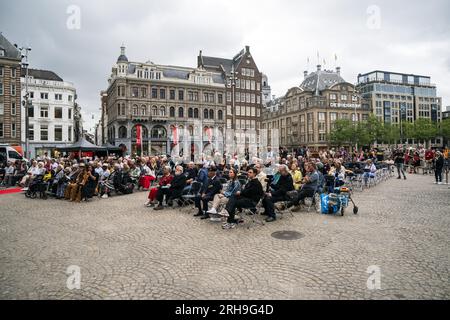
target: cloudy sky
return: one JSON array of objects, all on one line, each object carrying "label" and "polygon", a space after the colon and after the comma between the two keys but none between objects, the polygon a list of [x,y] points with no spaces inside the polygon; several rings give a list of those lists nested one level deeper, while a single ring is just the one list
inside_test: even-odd
[{"label": "cloudy sky", "polygon": [[[204,55],[231,57],[248,44],[260,70],[268,75],[273,94],[281,96],[291,87],[300,85],[310,57],[309,72],[317,65],[317,51],[326,69],[335,68],[335,54],[344,77],[348,82],[355,83],[357,74],[377,69],[431,76],[431,81],[436,84],[444,106],[450,105],[450,4],[449,0],[410,1],[402,0],[394,1],[374,0],[352,1],[318,0],[314,1],[186,0],[147,1],[141,0],[68,0],[0,0],[0,30],[11,42],[32,47],[30,61],[31,67],[55,71],[64,79],[75,84],[86,122],[85,127],[89,129],[99,119],[100,91],[107,88],[107,79],[124,43],[130,61],[152,61],[156,63],[195,67],[198,50],[203,50]],[[74,20],[73,5],[80,9],[80,20]]]}]

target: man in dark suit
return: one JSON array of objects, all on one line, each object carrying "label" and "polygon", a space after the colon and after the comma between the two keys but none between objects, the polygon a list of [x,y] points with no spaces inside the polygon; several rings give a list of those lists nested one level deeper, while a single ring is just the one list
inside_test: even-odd
[{"label": "man in dark suit", "polygon": [[286,165],[281,165],[279,169],[280,177],[276,184],[271,185],[271,192],[267,193],[265,199],[264,197],[263,205],[265,209],[265,214],[268,215],[266,222],[271,222],[276,220],[276,216],[274,208],[274,204],[277,202],[284,201],[288,200],[287,196],[287,192],[294,190],[293,180],[291,174],[290,174]]},{"label": "man in dark suit", "polygon": [[235,213],[236,209],[243,208],[251,208],[255,207],[264,194],[262,186],[260,182],[256,177],[257,173],[256,169],[251,168],[247,171],[248,177],[248,181],[242,191],[236,193],[236,196],[231,196],[225,208],[222,213],[222,214],[226,216],[228,215],[227,223],[222,226],[223,229],[230,229],[235,228],[236,224],[235,217]]},{"label": "man in dark suit", "polygon": [[209,214],[207,213],[208,209],[208,202],[213,200],[214,196],[220,192],[222,188],[222,184],[216,174],[217,170],[215,166],[211,166],[208,171],[208,180],[207,184],[202,187],[200,196],[195,198],[195,205],[198,209],[198,213],[193,216],[201,216],[201,219],[209,219]]}]

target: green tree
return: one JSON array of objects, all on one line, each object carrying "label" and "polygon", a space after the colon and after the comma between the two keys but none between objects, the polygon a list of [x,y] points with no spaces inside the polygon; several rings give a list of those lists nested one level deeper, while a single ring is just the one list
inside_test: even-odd
[{"label": "green tree", "polygon": [[351,120],[347,119],[339,119],[334,122],[334,127],[329,135],[329,140],[333,145],[342,146],[346,144],[351,144],[354,140],[354,130],[355,132],[354,126]]},{"label": "green tree", "polygon": [[369,143],[371,144],[375,142],[375,141],[380,142],[382,141],[384,133],[383,126],[382,122],[374,115],[370,114],[368,119],[365,123],[364,121],[365,128],[369,137],[370,141]]},{"label": "green tree", "polygon": [[448,119],[444,119],[440,124],[440,131],[442,136],[447,139],[450,139],[450,118],[446,118]]},{"label": "green tree", "polygon": [[382,137],[383,135],[382,141],[389,144],[393,144],[399,141],[400,141],[400,127],[396,125],[389,123],[385,123],[383,124]]},{"label": "green tree", "polygon": [[438,133],[438,130],[436,124],[429,119],[421,118],[415,121],[414,126],[414,131],[413,138],[417,140],[425,140],[427,144],[429,140],[436,137]]}]

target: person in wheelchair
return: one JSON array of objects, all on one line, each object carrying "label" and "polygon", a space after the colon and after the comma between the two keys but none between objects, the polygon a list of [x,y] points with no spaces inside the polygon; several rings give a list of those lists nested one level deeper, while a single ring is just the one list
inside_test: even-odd
[{"label": "person in wheelchair", "polygon": [[330,170],[328,174],[335,177],[334,187],[339,187],[343,185],[344,185],[345,181],[346,170],[344,166],[342,164],[340,160],[335,160],[334,163],[334,165]]},{"label": "person in wheelchair", "polygon": [[292,206],[298,207],[300,203],[304,201],[304,199],[309,197],[313,197],[318,188],[319,184],[319,175],[315,164],[310,162],[305,165],[307,173],[303,180],[302,187],[298,193],[297,198],[287,205]]},{"label": "person in wheelchair", "polygon": [[276,183],[271,185],[270,191],[266,195],[263,201],[263,205],[265,210],[265,213],[268,217],[264,220],[267,222],[272,222],[276,220],[276,216],[274,206],[276,202],[285,201],[290,200],[287,196],[287,192],[294,190],[294,183],[291,175],[286,165],[281,165],[279,168],[280,177]]}]

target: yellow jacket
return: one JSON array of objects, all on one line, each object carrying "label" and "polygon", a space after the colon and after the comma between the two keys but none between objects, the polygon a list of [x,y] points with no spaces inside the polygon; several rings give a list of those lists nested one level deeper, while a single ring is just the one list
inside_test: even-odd
[{"label": "yellow jacket", "polygon": [[298,170],[292,171],[290,172],[293,179],[294,185],[295,190],[299,190],[301,186],[303,177],[301,171],[297,169]]}]

